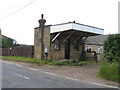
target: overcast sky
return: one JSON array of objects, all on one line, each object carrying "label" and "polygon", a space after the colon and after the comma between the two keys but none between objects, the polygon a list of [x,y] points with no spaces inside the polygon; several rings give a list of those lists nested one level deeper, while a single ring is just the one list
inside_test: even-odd
[{"label": "overcast sky", "polygon": [[89,25],[104,29],[104,34],[111,34],[118,33],[118,1],[120,0],[0,0],[0,27],[2,31],[2,34],[17,40],[18,43],[23,44],[33,45],[34,43],[34,28],[39,26],[38,20],[41,18],[41,14],[44,14],[44,18],[46,19],[46,25],[52,24],[51,25],[62,23],[65,23],[70,21],[74,21],[74,20],[78,23]]}]

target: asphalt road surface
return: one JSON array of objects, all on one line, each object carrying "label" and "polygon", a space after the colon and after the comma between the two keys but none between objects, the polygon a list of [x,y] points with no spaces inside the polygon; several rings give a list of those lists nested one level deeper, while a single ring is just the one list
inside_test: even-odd
[{"label": "asphalt road surface", "polygon": [[4,61],[0,61],[1,64],[2,62],[2,88],[112,88],[104,85],[101,85],[84,81],[71,78],[67,77],[65,77],[53,74],[54,73],[46,72],[32,68],[25,66],[19,65],[17,64]]}]

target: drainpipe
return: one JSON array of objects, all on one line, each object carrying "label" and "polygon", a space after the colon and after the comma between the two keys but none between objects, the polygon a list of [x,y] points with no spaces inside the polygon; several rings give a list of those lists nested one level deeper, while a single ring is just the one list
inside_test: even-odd
[{"label": "drainpipe", "polygon": [[44,17],[42,13],[41,15],[41,19],[39,20],[38,20],[41,33],[41,40],[40,38],[41,46],[41,60],[44,60],[44,28],[46,20],[42,18]]}]

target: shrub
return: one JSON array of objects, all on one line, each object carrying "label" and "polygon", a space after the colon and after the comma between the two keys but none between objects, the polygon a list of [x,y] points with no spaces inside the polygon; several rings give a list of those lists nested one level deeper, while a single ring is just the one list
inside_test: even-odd
[{"label": "shrub", "polygon": [[115,60],[116,61],[120,61],[120,34],[112,34],[108,36],[107,40],[105,40],[103,46],[104,44],[104,49],[103,56],[107,61],[111,61]]}]

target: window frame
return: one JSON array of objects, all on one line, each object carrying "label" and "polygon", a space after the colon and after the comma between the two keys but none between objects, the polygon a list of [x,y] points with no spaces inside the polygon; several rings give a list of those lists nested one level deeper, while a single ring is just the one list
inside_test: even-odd
[{"label": "window frame", "polygon": [[[54,44],[54,50],[56,51],[60,51],[60,43],[58,39],[55,39]],[[58,49],[57,50],[57,48],[58,48]]]},{"label": "window frame", "polygon": [[[92,50],[92,45],[87,45],[86,47],[86,51],[89,52],[93,51]],[[89,50],[90,48],[90,51]]]},{"label": "window frame", "polygon": [[[103,46],[98,46],[98,53],[101,54],[103,53]],[[102,50],[100,51],[100,49]],[[100,47],[100,49],[99,48]],[[102,47],[102,49],[101,48]]]}]

